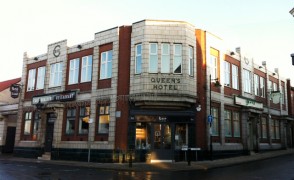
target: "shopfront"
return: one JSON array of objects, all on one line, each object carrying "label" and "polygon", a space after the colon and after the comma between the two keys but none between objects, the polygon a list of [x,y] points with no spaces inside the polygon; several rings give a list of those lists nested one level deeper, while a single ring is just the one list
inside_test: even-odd
[{"label": "shopfront", "polygon": [[129,147],[134,147],[138,160],[141,161],[145,159],[143,158],[148,156],[150,162],[171,162],[175,161],[184,160],[184,152],[181,151],[183,147],[195,147],[195,117],[192,112],[184,111],[186,112],[169,112],[165,111],[161,112],[157,111],[158,112],[151,111],[145,112],[137,112],[133,111],[129,124],[134,130],[129,132],[134,132],[134,134],[129,134],[130,138]]}]

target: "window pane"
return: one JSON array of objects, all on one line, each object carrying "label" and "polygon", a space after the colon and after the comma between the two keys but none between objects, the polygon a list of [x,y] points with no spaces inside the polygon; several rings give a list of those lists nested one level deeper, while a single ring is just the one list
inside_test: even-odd
[{"label": "window pane", "polygon": [[66,129],[66,134],[74,134],[75,130],[75,119],[76,109],[72,108],[73,109],[69,109],[67,110],[67,114]]},{"label": "window pane", "polygon": [[233,131],[234,137],[239,137],[241,136],[240,127],[240,116],[239,112],[233,112],[233,117],[234,125],[233,129],[234,127],[234,133]]},{"label": "window pane", "polygon": [[135,74],[140,74],[142,71],[142,46],[143,45],[140,44],[136,45],[135,58],[136,58],[135,61]]},{"label": "window pane", "polygon": [[188,132],[187,125],[185,124],[176,124],[175,131],[175,149],[179,149],[178,150],[182,148],[182,146],[188,145],[188,140],[187,136]]},{"label": "window pane", "polygon": [[39,67],[38,69],[37,82],[36,89],[44,89],[45,77],[45,67]]},{"label": "window pane", "polygon": [[170,45],[166,43],[163,43],[161,49],[162,47],[161,58],[161,73],[170,73]]},{"label": "window pane", "polygon": [[35,80],[36,76],[35,78],[36,73],[36,69],[31,69],[30,71],[29,69],[28,76],[27,91],[33,91],[35,88],[34,89],[35,85]]},{"label": "window pane", "polygon": [[112,50],[110,51],[102,52],[101,55],[101,62],[100,75],[100,79],[102,79],[111,78],[112,74]]},{"label": "window pane", "polygon": [[50,69],[50,78],[49,85],[50,87],[61,86],[62,78],[62,65],[61,63],[57,63],[55,64],[51,64]]},{"label": "window pane", "polygon": [[213,118],[212,125],[212,135],[215,136],[219,136],[219,127],[218,123],[219,125],[218,118],[218,109],[213,107],[211,109]]},{"label": "window pane", "polygon": [[230,80],[230,75],[231,77],[230,72],[230,63],[225,61],[224,62],[224,85],[230,87],[230,83],[231,85]]},{"label": "window pane", "polygon": [[173,72],[179,74],[177,73],[182,73],[182,45],[180,44],[175,44],[174,47],[174,55],[173,68]]},{"label": "window pane", "polygon": [[193,47],[189,46],[189,68],[188,66],[189,71],[189,75],[192,76],[194,75],[194,51]]},{"label": "window pane", "polygon": [[68,84],[74,84],[78,83],[79,69],[79,59],[72,59],[74,60],[70,60],[69,71],[69,80]]},{"label": "window pane", "polygon": [[149,72],[152,73],[157,73],[158,69],[158,60],[157,45],[156,43],[151,43],[150,45],[149,60]]},{"label": "window pane", "polygon": [[99,118],[98,133],[104,133],[102,134],[107,133],[109,132],[109,122],[110,116],[108,115],[100,115]]},{"label": "window pane", "polygon": [[237,84],[239,84],[238,75],[238,66],[234,65],[232,65],[232,88],[235,89],[239,89],[239,85]]},{"label": "window pane", "polygon": [[217,57],[212,55],[210,55],[210,68],[211,78],[214,79],[218,78],[217,75]]},{"label": "window pane", "polygon": [[87,82],[91,81],[92,73],[92,55],[88,56],[86,56],[82,58],[82,67],[81,72],[82,70],[81,75],[81,82]]},{"label": "window pane", "polygon": [[231,123],[231,111],[225,110],[224,113],[225,127],[225,136],[227,137],[231,137],[232,135],[232,133],[231,128],[232,130]]},{"label": "window pane", "polygon": [[29,135],[31,134],[31,130],[32,116],[32,112],[27,112],[25,113],[24,128],[24,133],[23,131],[24,135]]}]

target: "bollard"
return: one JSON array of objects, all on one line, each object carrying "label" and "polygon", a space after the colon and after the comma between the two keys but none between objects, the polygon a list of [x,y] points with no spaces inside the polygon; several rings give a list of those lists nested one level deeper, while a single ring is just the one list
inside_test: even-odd
[{"label": "bollard", "polygon": [[188,166],[192,165],[191,164],[191,149],[189,147],[188,152],[188,158],[187,156]]}]

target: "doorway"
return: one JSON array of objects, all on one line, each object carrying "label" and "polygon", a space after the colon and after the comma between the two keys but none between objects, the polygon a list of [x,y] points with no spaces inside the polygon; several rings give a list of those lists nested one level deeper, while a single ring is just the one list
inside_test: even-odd
[{"label": "doorway", "polygon": [[152,132],[151,130],[152,138],[152,150],[151,159],[157,161],[172,161],[173,159],[172,155],[173,150],[172,145],[173,144],[172,137],[174,137],[173,134],[173,130],[170,123],[153,123]]},{"label": "doorway", "polygon": [[5,144],[2,151],[4,153],[12,153],[14,148],[15,138],[16,127],[7,127],[6,139]]},{"label": "doorway", "polygon": [[49,113],[47,114],[46,127],[46,132],[45,136],[44,151],[47,152],[51,152],[52,148],[53,138],[54,127],[54,123],[56,119],[56,114],[54,113]]}]

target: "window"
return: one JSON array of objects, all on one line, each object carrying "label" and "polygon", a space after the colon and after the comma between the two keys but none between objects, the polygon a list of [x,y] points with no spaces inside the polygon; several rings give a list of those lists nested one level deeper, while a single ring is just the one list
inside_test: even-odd
[{"label": "window", "polygon": [[162,43],[161,48],[161,73],[170,73],[170,45],[166,43]]},{"label": "window", "polygon": [[280,139],[280,125],[278,120],[272,119],[271,122],[272,123],[271,126],[272,124],[271,128],[272,126],[271,131],[272,139]]},{"label": "window", "polygon": [[62,78],[62,63],[54,63],[56,64],[51,64],[50,69],[50,76],[49,87],[52,87],[61,86]]},{"label": "window", "polygon": [[230,79],[231,75],[230,74],[230,63],[226,61],[224,61],[224,85],[230,87],[231,82]]},{"label": "window", "polygon": [[265,79],[262,77],[260,77],[260,95],[261,97],[265,97]]},{"label": "window", "polygon": [[149,48],[149,72],[152,73],[157,73],[158,71],[158,50],[157,43],[150,43]]},{"label": "window", "polygon": [[238,72],[238,66],[232,64],[232,88],[235,89],[239,89],[239,85]]},{"label": "window", "polygon": [[189,68],[189,74],[190,76],[194,76],[194,50],[192,46],[189,46],[189,65],[188,70]]},{"label": "window", "polygon": [[151,145],[150,138],[151,140],[151,124],[149,123],[136,123],[136,140],[135,145],[136,143],[136,149],[150,149]]},{"label": "window", "polygon": [[37,69],[30,69],[28,75],[27,92],[28,91],[34,91],[35,84],[36,70]]},{"label": "window", "polygon": [[135,74],[139,74],[142,73],[142,44],[138,44],[136,45],[135,54]]},{"label": "window", "polygon": [[251,72],[245,69],[244,70],[244,79],[243,77],[244,81],[244,92],[249,93],[251,93]]},{"label": "window", "polygon": [[40,126],[39,128],[40,124],[41,116],[39,112],[35,112],[34,124],[33,129],[33,140],[36,140],[37,138],[37,134],[40,128]]},{"label": "window", "polygon": [[37,77],[37,83],[36,88],[37,90],[42,89],[44,89],[45,77],[45,67],[43,66],[44,67],[40,67],[38,68]]},{"label": "window", "polygon": [[188,131],[187,124],[176,124],[175,131],[175,149],[181,149],[182,147],[183,146],[188,145]]},{"label": "window", "polygon": [[79,73],[79,59],[72,59],[74,60],[70,60],[69,71],[69,77],[68,84],[74,84],[78,83]]},{"label": "window", "polygon": [[240,128],[241,130],[240,123],[240,113],[235,111],[233,111],[233,136],[235,137],[239,137],[241,136],[241,132]]},{"label": "window", "polygon": [[256,96],[260,96],[259,89],[259,76],[255,74],[254,75],[254,95]]},{"label": "window", "polygon": [[31,133],[32,116],[32,112],[27,112],[25,113],[24,126],[24,132],[23,130],[24,135],[30,135]]},{"label": "window", "polygon": [[285,104],[285,100],[284,93],[285,95],[285,90],[284,86],[282,86],[280,87],[281,91],[280,94],[281,92],[281,104],[284,105]]},{"label": "window", "polygon": [[261,122],[262,128],[261,126],[262,130],[261,128],[262,131],[262,135],[261,133],[263,139],[266,139],[267,137],[267,119],[264,117],[261,118]]},{"label": "window", "polygon": [[75,125],[76,109],[74,108],[69,108],[68,110],[67,108],[66,124],[66,132],[64,132],[68,135],[74,134],[75,130]]},{"label": "window", "polygon": [[277,91],[278,90],[277,87],[277,83],[273,83],[273,91]]},{"label": "window", "polygon": [[218,109],[213,107],[211,109],[212,114],[211,114],[213,118],[211,130],[212,130],[212,135],[215,136],[219,136],[219,126],[218,113]]},{"label": "window", "polygon": [[[92,73],[92,55],[88,55],[90,56],[86,56],[82,57],[82,61],[81,74],[81,82],[89,82],[91,81]],[[110,63],[109,65],[109,60],[107,64],[108,65],[107,68],[107,76],[108,74],[111,78],[111,71],[112,69],[111,64],[112,58],[112,51],[107,51],[110,52],[111,52],[109,55],[108,53],[108,61],[110,58]]]},{"label": "window", "polygon": [[178,74],[182,73],[182,45],[180,44],[174,44],[174,53],[173,68],[173,73]]},{"label": "window", "polygon": [[79,125],[79,134],[88,134],[89,126],[90,109],[90,107],[88,106],[82,106],[84,107],[80,107]]},{"label": "window", "polygon": [[225,110],[224,113],[224,123],[225,127],[224,125],[225,135],[227,137],[231,137],[232,135],[232,129],[231,125],[232,121],[231,116],[231,111],[227,110]]},{"label": "window", "polygon": [[99,113],[98,117],[99,121],[98,126],[98,133],[101,134],[107,134],[109,131],[109,122],[110,118],[109,111],[109,105],[101,105],[100,107],[99,105],[98,112],[99,110],[98,115]]},{"label": "window", "polygon": [[273,88],[272,81],[268,81],[268,89],[269,91],[273,91]]},{"label": "window", "polygon": [[104,52],[101,53],[101,60],[100,75],[100,79],[104,79],[111,78],[112,74],[112,50]]},{"label": "window", "polygon": [[210,68],[211,78],[214,79],[218,78],[217,73],[217,57],[212,55],[210,55]]}]

